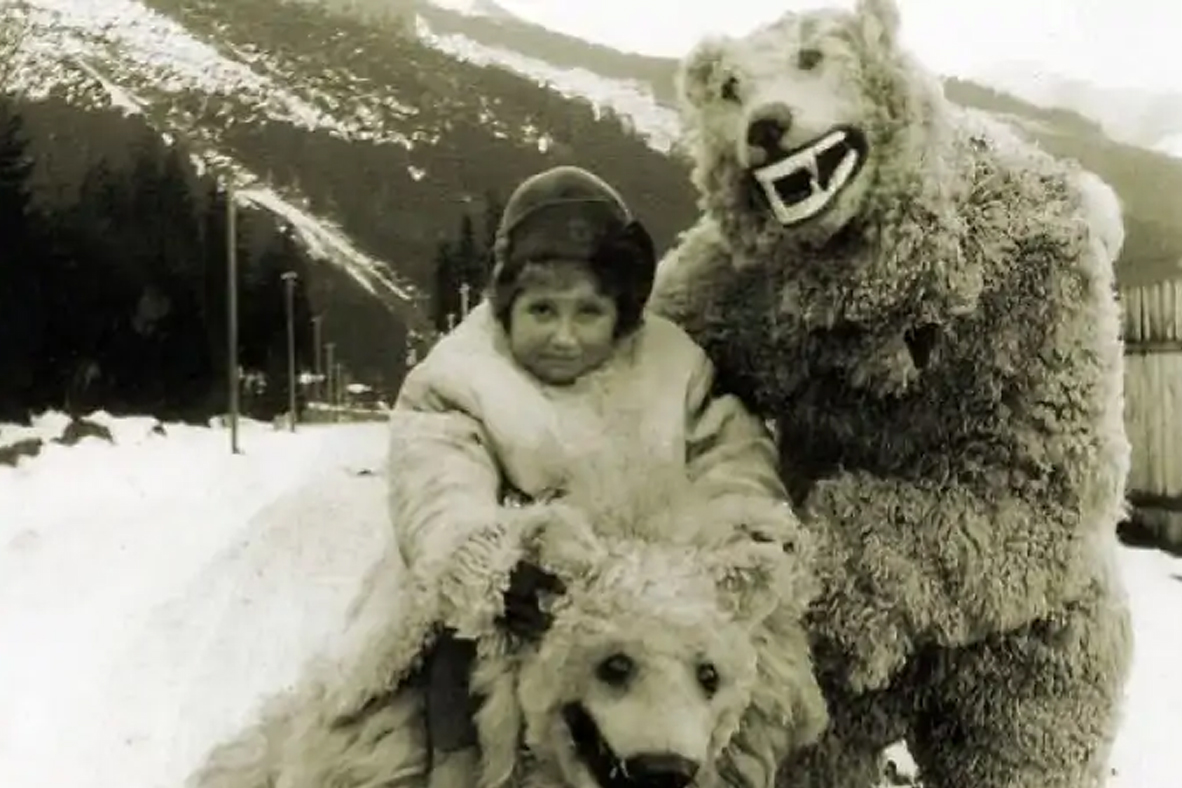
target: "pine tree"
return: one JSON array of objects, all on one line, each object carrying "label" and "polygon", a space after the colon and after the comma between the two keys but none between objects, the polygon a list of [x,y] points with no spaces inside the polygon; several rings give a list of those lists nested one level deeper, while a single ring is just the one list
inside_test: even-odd
[{"label": "pine tree", "polygon": [[0,99],[0,240],[0,333],[5,339],[0,351],[0,420],[23,419],[32,403],[44,329],[43,288],[48,285],[35,242],[37,217],[34,212],[29,184],[34,165],[23,132],[22,120],[8,100]]},{"label": "pine tree", "polygon": [[22,117],[10,101],[0,98],[0,232],[8,245],[8,239],[22,237],[29,234],[29,221],[33,211],[29,180],[34,168],[34,162],[28,150],[28,141],[25,137]]},{"label": "pine tree", "polygon": [[504,204],[496,192],[491,190],[485,193],[484,209],[482,221],[482,263],[483,267],[478,284],[482,293],[486,286],[494,265],[494,248],[496,236],[504,210]]},{"label": "pine tree", "polygon": [[476,298],[485,279],[485,249],[476,236],[475,225],[471,216],[466,211],[461,218],[458,239],[455,247],[458,269],[457,283],[458,297],[458,309],[457,320],[461,318],[465,307],[470,310],[476,304]]},{"label": "pine tree", "polygon": [[459,311],[459,287],[460,281],[459,258],[451,242],[442,240],[437,246],[434,262],[432,289],[432,301],[431,314],[436,331],[445,332],[449,329],[449,315],[457,316]]}]

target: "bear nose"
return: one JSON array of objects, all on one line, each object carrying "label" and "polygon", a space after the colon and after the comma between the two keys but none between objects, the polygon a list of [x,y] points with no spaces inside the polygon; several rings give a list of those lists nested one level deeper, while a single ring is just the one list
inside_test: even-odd
[{"label": "bear nose", "polygon": [[750,121],[747,130],[747,142],[749,146],[761,148],[766,152],[770,154],[780,149],[782,139],[791,127],[792,121],[792,111],[784,104],[772,104],[759,110]]},{"label": "bear nose", "polygon": [[699,769],[699,764],[695,761],[680,755],[668,753],[654,753],[635,756],[625,761],[626,771],[639,783],[649,788],[687,788],[693,781]]}]

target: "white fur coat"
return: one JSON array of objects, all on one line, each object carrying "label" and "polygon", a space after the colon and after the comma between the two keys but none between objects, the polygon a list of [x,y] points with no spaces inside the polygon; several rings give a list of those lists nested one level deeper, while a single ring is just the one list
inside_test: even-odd
[{"label": "white fur coat", "polygon": [[775,447],[765,425],[745,410],[735,397],[714,395],[714,370],[704,353],[676,324],[652,315],[607,364],[568,387],[548,387],[527,374],[509,355],[505,334],[486,304],[481,304],[409,374],[392,415],[388,473],[390,514],[403,558],[417,584],[438,589],[436,621],[473,635],[485,631],[500,611],[500,593],[517,550],[515,536],[506,535],[503,492],[508,488],[536,501],[558,491],[591,486],[608,496],[638,475],[684,473],[699,490],[704,484],[713,498],[739,496],[777,505],[786,498],[777,473]]}]

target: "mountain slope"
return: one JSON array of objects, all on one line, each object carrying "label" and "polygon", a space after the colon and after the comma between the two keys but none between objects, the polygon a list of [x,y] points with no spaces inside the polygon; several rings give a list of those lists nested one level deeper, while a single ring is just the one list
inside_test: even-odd
[{"label": "mountain slope", "polygon": [[1004,62],[985,72],[983,78],[1002,89],[1041,105],[1065,108],[1095,120],[1111,136],[1121,141],[1182,156],[1182,146],[1172,141],[1182,137],[1182,91],[1122,90],[1099,86],[1036,68],[1025,62]]},{"label": "mountain slope", "polygon": [[[327,16],[324,8],[278,0],[215,3],[208,0],[104,0],[31,0],[18,8],[34,27],[16,70],[18,86],[31,98],[57,95],[80,107],[116,107],[145,116],[164,136],[180,139],[205,166],[237,184],[239,201],[263,206],[289,221],[312,249],[333,268],[348,271],[359,285],[410,327],[425,327],[423,308],[437,244],[452,235],[462,213],[479,213],[486,201],[537,169],[564,161],[594,166],[619,185],[664,244],[690,220],[694,209],[684,167],[655,150],[620,118],[577,96],[564,96],[506,69],[470,63],[433,44],[417,19],[376,25],[353,18]],[[372,335],[353,337],[353,344],[376,343]]]}]

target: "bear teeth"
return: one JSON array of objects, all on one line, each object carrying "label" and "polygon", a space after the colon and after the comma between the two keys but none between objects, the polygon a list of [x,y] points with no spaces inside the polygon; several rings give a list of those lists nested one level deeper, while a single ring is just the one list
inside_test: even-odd
[{"label": "bear teeth", "polygon": [[[766,196],[776,216],[783,225],[791,225],[812,217],[826,207],[852,176],[860,158],[859,152],[847,139],[847,132],[839,128],[776,163],[759,168],[753,174]],[[826,173],[821,173],[822,157],[827,157]],[[836,155],[841,157],[834,162]]]},{"label": "bear teeth", "polygon": [[810,155],[803,161],[803,168],[808,172],[811,190],[814,194],[822,190],[820,183],[820,175],[817,154],[813,151],[809,151]]},{"label": "bear teeth", "polygon": [[818,159],[820,155],[836,145],[840,144],[845,138],[845,131],[838,130],[830,133],[813,144],[775,163],[761,168],[755,172],[756,177],[763,182],[773,182],[803,169],[809,173],[814,181],[819,181],[819,172]]}]

